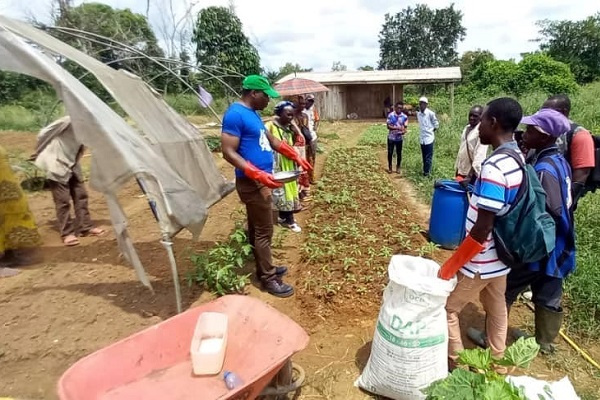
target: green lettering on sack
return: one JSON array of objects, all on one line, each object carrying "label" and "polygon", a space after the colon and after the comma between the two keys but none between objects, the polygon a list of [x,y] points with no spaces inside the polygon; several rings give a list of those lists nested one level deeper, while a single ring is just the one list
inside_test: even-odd
[{"label": "green lettering on sack", "polygon": [[407,348],[422,348],[431,347],[445,342],[445,334],[433,336],[420,338],[413,338],[407,339],[398,337],[388,330],[378,321],[377,330],[384,339],[390,343],[396,346]]}]

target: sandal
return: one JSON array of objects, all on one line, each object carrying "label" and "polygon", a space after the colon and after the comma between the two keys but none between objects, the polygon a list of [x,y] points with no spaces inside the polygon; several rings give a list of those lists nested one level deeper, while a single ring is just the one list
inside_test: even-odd
[{"label": "sandal", "polygon": [[71,247],[79,245],[80,243],[79,239],[74,235],[70,234],[72,235],[67,235],[67,236],[63,238],[63,244],[68,247]]},{"label": "sandal", "polygon": [[82,233],[83,236],[102,236],[105,232],[105,230],[101,228],[95,227],[93,228],[92,228],[88,231]]}]

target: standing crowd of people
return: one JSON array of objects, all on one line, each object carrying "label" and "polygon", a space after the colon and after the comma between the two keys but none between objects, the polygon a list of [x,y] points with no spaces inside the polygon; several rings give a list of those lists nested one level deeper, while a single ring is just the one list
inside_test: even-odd
[{"label": "standing crowd of people", "polygon": [[[522,107],[516,100],[509,98],[494,99],[484,107],[476,105],[469,112],[469,123],[464,129],[456,162],[456,180],[473,185],[466,221],[467,236],[455,252],[441,267],[440,276],[445,279],[457,276],[457,286],[449,297],[446,305],[449,335],[449,366],[454,369],[458,354],[463,348],[458,316],[467,303],[480,299],[486,314],[485,332],[469,327],[467,334],[478,345],[490,348],[493,356],[499,358],[503,357],[509,332],[508,321],[511,307],[521,293],[530,289],[534,306],[535,337],[543,353],[552,353],[555,349],[554,342],[560,331],[563,316],[562,301],[563,280],[575,269],[575,237],[574,214],[579,200],[586,192],[586,182],[595,166],[595,146],[591,133],[569,119],[571,105],[568,96],[558,95],[549,98],[534,115],[523,117]],[[499,224],[511,217],[509,213],[527,203],[527,190],[539,186],[544,193],[542,207],[553,223],[537,230],[531,220],[524,220],[512,226],[512,231],[503,234],[525,239],[521,245],[525,255],[528,238],[533,242],[542,233],[553,239],[548,252],[538,259],[525,262],[507,256],[506,244],[498,232]],[[512,329],[509,334],[516,339],[526,335],[520,329]],[[492,149],[491,155],[487,155],[489,145]],[[518,130],[519,125],[525,126],[525,130]]]},{"label": "standing crowd of people", "polygon": [[[317,134],[320,117],[316,109],[314,96],[310,94],[297,96],[277,103],[274,118],[265,124],[258,112],[266,108],[270,100],[280,97],[266,78],[258,75],[250,75],[243,80],[241,99],[229,107],[224,116],[221,137],[224,158],[236,168],[236,189],[241,200],[246,206],[249,241],[253,248],[257,275],[264,290],[277,297],[288,297],[294,294],[294,288],[281,279],[287,272],[287,267],[274,265],[271,252],[271,245],[274,228],[273,206],[278,213],[278,223],[296,233],[302,230],[293,217],[295,213],[302,210],[302,202],[310,201],[310,187],[314,182],[314,170],[317,148]],[[276,180],[275,173],[301,171],[299,180],[284,183]]]}]

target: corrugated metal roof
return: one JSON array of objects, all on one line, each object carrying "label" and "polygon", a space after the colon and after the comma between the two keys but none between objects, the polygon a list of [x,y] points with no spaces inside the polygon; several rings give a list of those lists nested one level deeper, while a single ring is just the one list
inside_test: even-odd
[{"label": "corrugated metal roof", "polygon": [[402,83],[406,84],[411,83],[437,83],[456,82],[461,80],[461,72],[459,67],[446,67],[442,68],[435,68],[392,70],[360,71],[307,72],[292,73],[280,79],[277,84],[291,79],[295,77],[309,79],[325,84],[335,84],[342,85],[349,84]]}]

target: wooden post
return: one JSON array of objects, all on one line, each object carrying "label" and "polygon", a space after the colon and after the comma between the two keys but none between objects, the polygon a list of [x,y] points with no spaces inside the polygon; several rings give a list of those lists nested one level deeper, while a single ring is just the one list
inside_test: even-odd
[{"label": "wooden post", "polygon": [[396,87],[394,83],[392,86],[392,106],[394,106],[394,104],[395,104],[397,100],[396,99],[396,89],[395,91]]},{"label": "wooden post", "polygon": [[450,85],[450,93],[451,97],[450,102],[450,110],[451,118],[454,118],[454,83],[453,81]]}]

